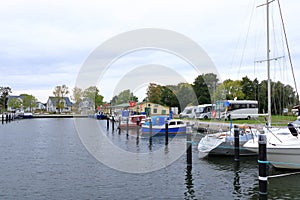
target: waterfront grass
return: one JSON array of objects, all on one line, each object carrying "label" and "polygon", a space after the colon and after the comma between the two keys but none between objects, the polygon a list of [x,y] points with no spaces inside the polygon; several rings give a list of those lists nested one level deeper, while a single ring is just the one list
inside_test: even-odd
[{"label": "waterfront grass", "polygon": [[[296,120],[296,117],[291,115],[272,115],[272,123],[271,121],[272,126],[287,126],[287,124]],[[231,121],[235,124],[266,124],[267,122],[267,118],[263,116],[259,116],[258,118],[252,119],[246,120],[248,119],[234,119]],[[225,123],[230,123],[229,121],[225,121]]]}]

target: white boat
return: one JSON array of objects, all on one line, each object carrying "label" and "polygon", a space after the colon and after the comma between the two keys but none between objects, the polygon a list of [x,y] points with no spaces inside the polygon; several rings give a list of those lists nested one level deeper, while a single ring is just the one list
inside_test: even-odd
[{"label": "white boat", "polygon": [[[152,126],[152,134],[157,136],[160,135],[165,135],[166,131],[166,121],[168,124],[168,134],[172,135],[181,134],[185,134],[186,132],[186,124],[183,120],[177,119],[169,119],[169,117],[165,116],[154,116],[151,118]],[[150,134],[150,121],[146,121],[142,126],[142,135],[146,135]]]},{"label": "white boat", "polygon": [[[217,155],[234,156],[235,148],[234,139],[234,129],[233,127],[230,131],[220,132],[212,134],[208,134],[201,139],[198,145],[199,157],[201,158],[212,155]],[[257,138],[259,131],[250,127],[241,126],[240,128],[239,126],[239,137],[240,155],[242,156],[246,156],[255,155],[256,153],[243,148],[243,145],[248,141]]]},{"label": "white boat", "polygon": [[[298,128],[295,128],[291,126],[288,128],[277,128],[265,129],[265,133],[267,138],[267,159],[274,167],[279,168],[296,169],[300,169],[300,139],[298,136],[299,132]],[[258,139],[244,143],[244,148],[250,151],[258,153]]]}]

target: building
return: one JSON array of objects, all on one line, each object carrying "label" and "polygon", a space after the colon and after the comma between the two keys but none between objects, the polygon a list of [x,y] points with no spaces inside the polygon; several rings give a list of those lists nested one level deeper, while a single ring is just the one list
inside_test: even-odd
[{"label": "building", "polygon": [[170,111],[170,108],[167,106],[162,106],[162,105],[149,102],[131,102],[129,103],[125,103],[113,106],[111,106],[111,108],[113,111],[114,112],[119,113],[123,110],[128,110],[132,113],[146,114],[147,116],[160,115],[169,115]]},{"label": "building", "polygon": [[70,97],[65,97],[60,100],[60,102],[62,105],[60,109],[58,103],[59,102],[59,98],[57,97],[49,97],[47,101],[46,106],[47,112],[59,112],[57,113],[66,112],[71,112],[72,110],[72,103],[69,98]]},{"label": "building", "polygon": [[78,104],[78,108],[77,109],[80,114],[91,114],[95,113],[95,103],[91,100],[89,98],[85,98]]}]

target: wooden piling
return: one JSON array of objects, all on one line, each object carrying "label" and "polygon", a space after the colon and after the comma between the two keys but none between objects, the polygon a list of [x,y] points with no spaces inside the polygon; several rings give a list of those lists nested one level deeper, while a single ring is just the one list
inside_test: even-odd
[{"label": "wooden piling", "polygon": [[240,148],[239,141],[239,127],[236,125],[234,125],[234,161],[239,162],[240,152],[239,146]]},{"label": "wooden piling", "polygon": [[189,124],[187,124],[186,140],[187,150],[186,148],[187,162],[187,167],[188,169],[192,169],[192,141],[191,136],[192,132],[190,130]]},{"label": "wooden piling", "polygon": [[126,135],[128,138],[129,134],[128,132],[130,131],[128,130],[129,128],[129,118],[127,116],[126,121]]},{"label": "wooden piling", "polygon": [[140,119],[138,116],[136,119],[136,126],[137,124],[136,128],[137,126],[136,130],[137,134],[137,139],[139,139],[139,133],[140,125],[139,127]]},{"label": "wooden piling", "polygon": [[149,125],[149,145],[152,146],[152,121],[150,118]]},{"label": "wooden piling", "polygon": [[260,134],[259,137],[259,142],[258,140],[259,146],[258,162],[259,168],[259,178],[258,176],[259,182],[259,193],[260,197],[266,197],[267,195],[267,189],[268,179],[267,174],[268,164],[267,157],[266,140],[267,142],[266,135],[264,134]]},{"label": "wooden piling", "polygon": [[109,130],[109,118],[107,118],[107,130]]},{"label": "wooden piling", "polygon": [[114,121],[114,116],[112,116],[112,131],[114,131],[114,125],[115,119]]},{"label": "wooden piling", "polygon": [[166,120],[165,125],[165,144],[167,147],[168,143],[168,123]]}]

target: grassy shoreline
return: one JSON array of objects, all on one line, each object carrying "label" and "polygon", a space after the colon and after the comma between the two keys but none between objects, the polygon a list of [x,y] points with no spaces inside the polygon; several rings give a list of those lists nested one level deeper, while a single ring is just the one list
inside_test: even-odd
[{"label": "grassy shoreline", "polygon": [[[287,126],[288,123],[293,122],[297,119],[297,116],[293,116],[289,115],[288,116],[280,115],[272,115],[272,119],[271,124],[273,126]],[[261,124],[266,124],[267,121],[266,117],[261,116],[255,119],[249,119],[251,120],[243,119],[236,119],[232,120],[232,123],[237,124],[258,124],[263,125]],[[228,121],[222,121],[225,123],[231,123]],[[214,120],[212,121],[216,121],[218,120]],[[206,120],[209,121],[211,120]]]}]

